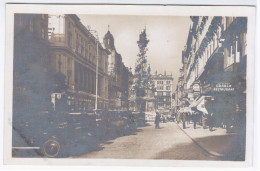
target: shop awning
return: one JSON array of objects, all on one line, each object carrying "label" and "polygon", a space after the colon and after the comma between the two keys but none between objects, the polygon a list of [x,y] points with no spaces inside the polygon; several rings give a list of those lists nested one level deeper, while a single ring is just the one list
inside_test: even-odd
[{"label": "shop awning", "polygon": [[191,109],[194,108],[206,114],[208,114],[208,112],[206,108],[205,107],[205,98],[207,97],[211,97],[209,96],[202,96],[197,100],[196,100],[189,106]]},{"label": "shop awning", "polygon": [[184,108],[182,108],[177,112],[184,112]]},{"label": "shop awning", "polygon": [[193,112],[191,108],[189,107],[185,107],[184,110],[184,112],[191,112],[192,113]]},{"label": "shop awning", "polygon": [[189,107],[192,108],[193,107],[197,107],[197,106],[205,97],[206,96],[202,96],[199,98],[194,100]]},{"label": "shop awning", "polygon": [[208,112],[206,108],[205,107],[205,99],[204,99],[198,104],[197,109],[205,114],[208,114]]}]

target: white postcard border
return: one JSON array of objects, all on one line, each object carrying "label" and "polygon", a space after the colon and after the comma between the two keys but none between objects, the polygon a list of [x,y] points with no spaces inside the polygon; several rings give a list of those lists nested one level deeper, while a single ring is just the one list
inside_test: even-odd
[{"label": "white postcard border", "polygon": [[[115,166],[195,166],[199,166],[228,167],[226,166],[239,167],[252,166],[253,150],[253,134],[254,94],[254,68],[255,38],[255,7],[235,6],[152,6],[130,5],[60,5],[42,5],[38,4],[34,5],[26,4],[6,4],[6,41],[5,72],[5,100],[4,133],[4,164],[18,164],[25,165],[29,164],[44,165],[48,164],[55,165],[84,165]],[[158,15],[162,16],[166,15],[177,16],[248,16],[248,46],[247,71],[247,127],[246,162],[214,161],[168,160],[150,160],[132,159],[128,160],[124,159],[58,159],[28,158],[12,158],[11,154],[12,126],[11,128],[12,118],[12,98],[13,76],[13,39],[14,17],[14,13],[35,13],[58,14],[74,14],[107,15]]]}]

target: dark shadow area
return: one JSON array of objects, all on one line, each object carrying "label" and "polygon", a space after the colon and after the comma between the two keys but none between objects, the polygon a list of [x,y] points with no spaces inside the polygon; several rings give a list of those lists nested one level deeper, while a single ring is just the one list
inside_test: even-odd
[{"label": "dark shadow area", "polygon": [[211,152],[216,152],[222,156],[218,158],[221,160],[234,161],[244,161],[245,159],[245,139],[241,135],[231,134],[225,134],[227,135],[214,136],[199,138],[193,139],[199,144],[202,146],[208,148],[206,149],[210,149]]},{"label": "dark shadow area", "polygon": [[[159,153],[155,156],[155,159],[160,159],[181,160],[210,160],[233,161],[244,161],[245,159],[245,155],[244,148],[241,148],[242,144],[239,140],[239,136],[235,135],[226,135],[222,136],[218,136],[201,138],[194,139],[196,143],[185,143],[176,145],[173,147]],[[206,147],[208,148],[203,148]]]},{"label": "dark shadow area", "polygon": [[[63,158],[75,156],[78,156],[92,152],[102,150],[101,144],[112,144],[111,140],[124,136],[135,135],[143,130],[138,127],[143,127],[150,126],[150,124],[145,122],[139,122],[131,121],[128,116],[120,119],[109,121],[105,119],[99,121],[92,115],[85,114],[77,115],[70,115],[66,114],[52,113],[52,115],[35,115],[31,117],[32,115],[25,116],[14,119],[13,138],[13,147],[26,147],[23,149],[18,149],[14,148],[12,152],[13,157],[26,158],[36,158],[47,157]],[[51,155],[47,155],[43,152],[45,148],[48,150]],[[49,146],[44,145],[50,140]],[[54,146],[56,141],[59,147]],[[37,147],[37,149],[31,149],[31,147]],[[56,148],[58,154],[53,150]],[[29,116],[30,116],[30,120],[28,120]]]},{"label": "dark shadow area", "polygon": [[195,144],[193,143],[183,143],[181,144],[175,145],[175,146],[159,153],[158,152],[154,158],[154,159],[179,160],[215,160],[217,159],[213,157],[208,155]]}]

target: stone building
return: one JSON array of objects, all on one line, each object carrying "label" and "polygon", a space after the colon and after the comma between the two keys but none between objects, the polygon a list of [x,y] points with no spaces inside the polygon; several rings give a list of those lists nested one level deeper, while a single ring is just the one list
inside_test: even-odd
[{"label": "stone building", "polygon": [[157,72],[155,72],[155,75],[152,75],[152,79],[154,83],[155,87],[155,91],[154,93],[156,100],[156,109],[166,112],[170,112],[169,111],[172,107],[172,103],[173,85],[173,79],[172,75],[167,75],[166,72],[163,74],[157,74]]},{"label": "stone building", "polygon": [[50,56],[48,52],[48,15],[42,14],[14,14],[14,46],[13,69],[13,111],[14,115],[18,113],[23,114],[29,114],[43,112],[48,112],[51,108],[50,96],[51,92],[51,87],[53,83],[51,79],[50,69]]},{"label": "stone building", "polygon": [[186,98],[190,104],[185,104],[188,108],[196,107],[204,113],[213,113],[216,121],[216,126],[226,123],[234,122],[237,127],[243,127],[245,130],[246,98],[246,74],[247,44],[246,36],[247,34],[247,17],[209,17],[205,16],[201,17],[195,16],[191,18],[192,22],[192,26],[189,33],[187,42],[183,52],[183,71],[184,81],[181,99]]},{"label": "stone building", "polygon": [[[98,104],[98,109],[103,109],[108,108],[108,56],[109,52],[103,48],[101,44],[93,34],[93,33],[84,26],[76,15],[49,15],[49,39],[50,45],[51,65],[55,74],[59,73],[64,76],[66,88],[64,95],[66,99],[70,111],[78,111],[91,110],[95,108],[96,88],[96,76],[97,62],[98,64]],[[97,59],[97,52],[98,54],[98,62]]]},{"label": "stone building", "polygon": [[130,70],[126,67],[122,61],[122,57],[117,51],[114,44],[114,38],[109,29],[103,39],[103,42],[107,51],[109,52],[108,59],[108,74],[109,82],[108,87],[109,95],[108,93],[109,103],[109,109],[112,110],[129,110],[128,95],[129,84],[128,86]]}]

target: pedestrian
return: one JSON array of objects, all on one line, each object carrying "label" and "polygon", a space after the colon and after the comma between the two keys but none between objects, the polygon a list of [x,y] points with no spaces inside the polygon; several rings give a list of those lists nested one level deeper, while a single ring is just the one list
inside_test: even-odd
[{"label": "pedestrian", "polygon": [[181,116],[181,113],[179,112],[178,111],[176,119],[177,123],[178,124],[179,124]]},{"label": "pedestrian", "polygon": [[158,129],[159,128],[160,116],[159,112],[156,112],[155,123],[155,128]]},{"label": "pedestrian", "polygon": [[187,119],[186,114],[184,111],[182,114],[182,117],[183,129],[186,129],[186,123]]},{"label": "pedestrian", "polygon": [[202,125],[202,119],[203,113],[201,112],[197,112],[197,122],[199,122],[199,125],[203,126]]},{"label": "pedestrian", "polygon": [[213,131],[214,124],[214,120],[213,113],[210,113],[208,116],[207,121],[208,119],[208,124],[210,132],[211,131]]},{"label": "pedestrian", "polygon": [[186,112],[187,124],[190,124],[190,116],[189,112]]},{"label": "pedestrian", "polygon": [[194,129],[196,129],[196,126],[198,118],[198,112],[195,112],[193,115],[193,116]]}]

